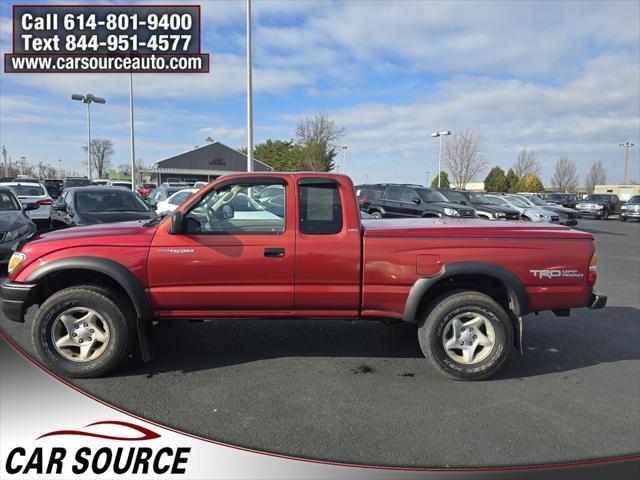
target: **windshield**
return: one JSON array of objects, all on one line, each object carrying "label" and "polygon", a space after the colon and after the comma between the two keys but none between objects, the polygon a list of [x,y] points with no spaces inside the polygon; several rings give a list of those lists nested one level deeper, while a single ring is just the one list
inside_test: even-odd
[{"label": "windshield", "polygon": [[2,191],[0,194],[0,211],[13,211],[21,209],[20,205],[16,199],[15,196],[8,192]]},{"label": "windshield", "polygon": [[632,197],[628,200],[628,203],[635,204],[640,203],[640,195],[636,195]]},{"label": "windshield", "polygon": [[466,203],[467,199],[465,195],[459,192],[455,191],[446,191],[448,192],[442,194],[449,200],[449,201],[459,203]]},{"label": "windshield", "polygon": [[491,199],[481,194],[472,192],[468,192],[470,193],[467,193],[470,203],[477,205],[495,204],[495,203],[491,201]]},{"label": "windshield", "polygon": [[567,194],[551,194],[546,198],[553,200],[571,200],[571,196]]},{"label": "windshield", "polygon": [[540,206],[548,206],[546,202],[535,196],[528,196],[527,199],[532,203],[535,205]]},{"label": "windshield", "polygon": [[516,206],[523,208],[529,208],[532,206],[525,201],[525,200],[518,197],[508,197],[507,201],[511,203]]},{"label": "windshield", "polygon": [[91,185],[91,182],[87,179],[67,179],[66,182],[66,187],[68,188],[73,187],[86,186]]},{"label": "windshield", "polygon": [[435,202],[448,202],[447,198],[443,194],[438,191],[429,189],[415,189],[423,200],[428,203]]},{"label": "windshield", "polygon": [[9,187],[17,196],[44,196],[44,191],[42,187],[37,185],[12,185]]},{"label": "windshield", "polygon": [[172,197],[168,200],[169,204],[177,206],[181,205],[183,203],[190,198],[193,194],[193,192],[189,190],[184,190],[186,191],[181,191],[171,196]]},{"label": "windshield", "polygon": [[111,191],[107,192],[99,191],[81,191],[76,193],[75,200],[76,210],[80,212],[91,213],[120,212],[149,212],[149,207],[137,195],[124,191]]},{"label": "windshield", "polygon": [[589,195],[583,200],[586,201],[601,202],[605,202],[609,201],[609,196],[605,195]]}]

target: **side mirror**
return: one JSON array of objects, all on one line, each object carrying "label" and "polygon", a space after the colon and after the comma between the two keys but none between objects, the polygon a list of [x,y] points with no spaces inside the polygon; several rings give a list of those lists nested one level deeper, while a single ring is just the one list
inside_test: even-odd
[{"label": "side mirror", "polygon": [[229,204],[225,204],[222,208],[222,218],[225,219],[230,219],[234,218],[235,214],[235,211],[233,206]]},{"label": "side mirror", "polygon": [[57,203],[57,202],[52,205],[53,210],[62,212],[66,212],[66,205],[63,203]]},{"label": "side mirror", "polygon": [[420,205],[419,204],[421,203],[421,199],[418,197],[414,197],[412,200],[414,204]]},{"label": "side mirror", "polygon": [[170,233],[175,234],[179,234],[184,233],[184,219],[183,215],[181,211],[175,211],[171,213],[171,229]]}]

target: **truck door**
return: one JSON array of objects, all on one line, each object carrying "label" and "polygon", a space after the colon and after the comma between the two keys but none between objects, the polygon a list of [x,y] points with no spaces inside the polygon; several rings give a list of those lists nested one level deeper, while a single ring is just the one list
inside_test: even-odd
[{"label": "truck door", "polygon": [[[294,307],[295,210],[289,207],[294,199],[294,187],[289,185],[285,177],[247,177],[226,180],[187,205],[183,211],[186,233],[171,234],[169,221],[163,222],[154,238],[149,255],[148,270],[149,292],[154,306],[163,316],[273,316],[283,312],[291,312]],[[280,191],[279,198],[271,197],[272,203],[262,203],[256,199],[260,190],[274,186]]]},{"label": "truck door", "polygon": [[295,314],[312,316],[316,314],[340,316],[355,316],[359,315],[360,299],[360,277],[361,237],[359,211],[355,202],[353,188],[349,180],[341,178],[337,181],[332,178],[314,176],[299,179],[297,185],[298,211],[298,229],[296,241],[295,276]]}]

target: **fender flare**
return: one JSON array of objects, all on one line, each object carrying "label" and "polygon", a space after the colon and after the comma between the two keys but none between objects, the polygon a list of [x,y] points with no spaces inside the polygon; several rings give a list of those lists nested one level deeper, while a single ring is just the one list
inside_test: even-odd
[{"label": "fender flare", "polygon": [[503,283],[513,304],[513,315],[520,317],[529,313],[529,304],[527,290],[515,273],[505,267],[485,262],[468,261],[470,262],[458,262],[445,265],[436,276],[419,278],[411,288],[404,309],[402,322],[415,323],[420,303],[424,297],[433,286],[442,280],[460,275],[485,275],[495,278]]},{"label": "fender flare", "polygon": [[153,318],[153,312],[148,298],[142,285],[132,272],[121,264],[115,261],[99,257],[77,256],[55,260],[38,268],[29,275],[27,282],[34,284],[38,283],[49,274],[73,269],[97,272],[109,277],[124,289],[131,301],[136,311],[136,328],[143,360],[147,361],[152,358],[155,350],[150,322]]}]

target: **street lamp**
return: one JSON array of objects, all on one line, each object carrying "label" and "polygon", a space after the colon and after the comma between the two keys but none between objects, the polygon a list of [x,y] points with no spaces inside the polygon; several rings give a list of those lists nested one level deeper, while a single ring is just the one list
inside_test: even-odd
[{"label": "street lamp", "polygon": [[347,145],[343,145],[342,147],[343,157],[343,168],[345,175],[346,173],[346,157]]},{"label": "street lamp", "polygon": [[91,132],[90,107],[91,103],[103,104],[107,103],[105,99],[100,97],[96,97],[92,94],[80,95],[82,94],[72,94],[71,98],[72,100],[81,101],[87,105],[87,171],[88,179],[91,180],[91,167],[90,154]]},{"label": "street lamp", "polygon": [[451,132],[447,130],[448,131],[443,131],[435,132],[431,134],[431,137],[439,137],[439,145],[438,168],[438,188],[442,187],[441,186],[441,159],[442,141],[442,137],[445,136],[451,135]]},{"label": "street lamp", "polygon": [[628,154],[629,148],[633,147],[635,145],[634,144],[628,141],[624,143],[621,143],[617,146],[625,148],[625,157],[624,178],[624,184],[627,184],[627,176],[628,158]]},{"label": "street lamp", "polygon": [[62,170],[62,160],[60,159],[58,159],[59,165],[59,175],[61,181],[63,179]]}]

